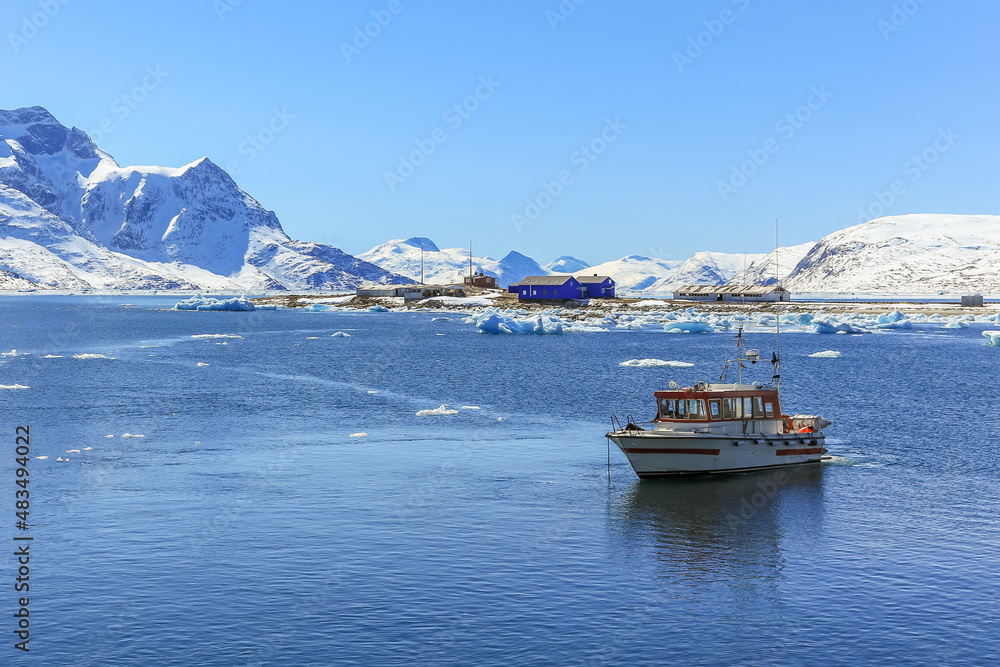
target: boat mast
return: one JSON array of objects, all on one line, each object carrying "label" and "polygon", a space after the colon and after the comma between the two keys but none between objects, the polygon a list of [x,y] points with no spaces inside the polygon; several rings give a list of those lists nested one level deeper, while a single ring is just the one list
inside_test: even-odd
[{"label": "boat mast", "polygon": [[[776,391],[780,388],[780,310],[776,304],[776,348],[773,361],[774,371],[773,379]],[[780,304],[781,292],[778,251],[778,218],[775,222],[775,276],[776,280],[775,287],[775,292]]]}]

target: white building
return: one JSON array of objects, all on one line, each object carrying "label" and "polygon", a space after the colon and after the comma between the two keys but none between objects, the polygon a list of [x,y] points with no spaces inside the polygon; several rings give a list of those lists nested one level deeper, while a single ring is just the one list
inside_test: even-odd
[{"label": "white building", "polygon": [[790,293],[779,285],[762,286],[756,285],[689,285],[681,287],[674,291],[672,298],[686,300],[724,302],[767,302],[790,301]]}]

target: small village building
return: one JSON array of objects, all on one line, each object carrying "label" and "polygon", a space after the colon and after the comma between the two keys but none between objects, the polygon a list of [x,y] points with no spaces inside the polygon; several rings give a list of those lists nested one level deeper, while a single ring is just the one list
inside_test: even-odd
[{"label": "small village building", "polygon": [[577,299],[582,298],[582,285],[572,276],[528,276],[521,280],[517,285],[518,300],[569,299]]},{"label": "small village building", "polygon": [[791,293],[778,285],[761,286],[757,285],[687,285],[674,291],[672,298],[682,300],[727,302],[767,302],[790,301]]},{"label": "small village building", "polygon": [[497,287],[496,278],[492,276],[486,275],[480,270],[477,274],[463,277],[463,282],[465,286],[471,286],[488,289],[494,289]]},{"label": "small village building", "polygon": [[449,296],[462,297],[466,296],[464,287],[459,285],[430,285],[411,284],[407,285],[371,285],[359,286],[356,290],[356,296],[377,297],[402,297],[407,301],[431,298],[437,296]]},{"label": "small village building", "polygon": [[607,276],[600,276],[596,274],[590,276],[576,276],[584,290],[583,298],[615,298],[615,283],[613,279]]},{"label": "small village building", "polygon": [[966,295],[961,297],[961,305],[964,307],[983,307],[984,303],[983,296],[979,294],[975,294],[973,295]]}]

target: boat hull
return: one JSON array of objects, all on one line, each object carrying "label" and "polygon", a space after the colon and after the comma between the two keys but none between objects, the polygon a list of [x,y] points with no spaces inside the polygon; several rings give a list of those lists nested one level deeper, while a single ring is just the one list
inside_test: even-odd
[{"label": "boat hull", "polygon": [[640,478],[645,478],[700,474],[729,473],[799,465],[819,462],[825,452],[825,438],[821,433],[801,434],[778,434],[741,436],[653,431],[615,431],[605,435],[621,449]]}]

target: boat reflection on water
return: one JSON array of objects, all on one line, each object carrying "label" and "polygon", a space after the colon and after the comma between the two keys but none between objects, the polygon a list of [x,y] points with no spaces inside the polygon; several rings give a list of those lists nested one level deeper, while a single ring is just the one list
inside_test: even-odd
[{"label": "boat reflection on water", "polygon": [[[636,482],[610,503],[609,512],[611,530],[621,533],[615,542],[622,547],[622,557],[634,562],[636,558],[653,564],[656,589],[671,599],[694,599],[706,595],[729,598],[735,609],[769,615],[781,603],[778,588],[784,562],[782,542],[808,542],[822,530],[824,465],[809,465],[732,475]],[[808,548],[795,547],[795,553],[809,553]]]}]

